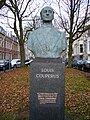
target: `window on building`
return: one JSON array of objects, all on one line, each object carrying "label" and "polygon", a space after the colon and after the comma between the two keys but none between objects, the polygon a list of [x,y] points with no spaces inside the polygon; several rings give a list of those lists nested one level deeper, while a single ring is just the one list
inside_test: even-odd
[{"label": "window on building", "polygon": [[2,38],[0,38],[0,46],[2,46]]},{"label": "window on building", "polygon": [[83,53],[83,44],[80,44],[80,53]]},{"label": "window on building", "polygon": [[74,46],[74,53],[72,54],[77,55],[78,51],[78,47],[76,43]]},{"label": "window on building", "polygon": [[2,53],[0,53],[0,59],[2,59]]},{"label": "window on building", "polygon": [[8,41],[6,41],[6,48],[11,49],[11,43]]}]

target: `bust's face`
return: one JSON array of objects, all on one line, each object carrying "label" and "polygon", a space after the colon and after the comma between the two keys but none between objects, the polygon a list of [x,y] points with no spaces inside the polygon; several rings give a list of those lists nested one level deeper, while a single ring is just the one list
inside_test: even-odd
[{"label": "bust's face", "polygon": [[46,7],[42,9],[41,14],[41,19],[44,21],[49,22],[47,21],[52,21],[54,18],[54,12],[52,8],[50,7]]}]

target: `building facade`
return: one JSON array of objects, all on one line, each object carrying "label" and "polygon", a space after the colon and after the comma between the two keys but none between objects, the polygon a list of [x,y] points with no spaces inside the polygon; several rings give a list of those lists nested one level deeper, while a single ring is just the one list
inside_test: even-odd
[{"label": "building facade", "polygon": [[18,58],[20,58],[20,54],[18,41],[17,40],[15,36],[11,34],[7,34],[7,33],[0,25],[0,59],[5,59],[10,60]]},{"label": "building facade", "polygon": [[74,40],[73,47],[73,59],[80,60],[90,60],[90,30],[89,30],[83,34],[82,37],[75,41]]}]

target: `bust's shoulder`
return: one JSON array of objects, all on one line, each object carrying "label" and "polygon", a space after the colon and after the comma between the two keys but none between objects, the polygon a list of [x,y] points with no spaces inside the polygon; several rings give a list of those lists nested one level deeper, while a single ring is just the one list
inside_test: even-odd
[{"label": "bust's shoulder", "polygon": [[53,27],[52,30],[53,32],[59,34],[59,35],[63,35],[64,33],[64,32],[55,27]]},{"label": "bust's shoulder", "polygon": [[42,31],[42,27],[40,27],[31,32],[31,35],[34,35]]},{"label": "bust's shoulder", "polygon": [[31,32],[31,36],[35,36],[35,34],[38,35],[36,34],[41,34],[47,31],[49,31],[53,33],[54,34],[61,35],[65,32],[61,31],[55,27],[53,26],[41,26],[35,30]]},{"label": "bust's shoulder", "polygon": [[56,27],[53,26],[53,30],[55,30],[55,31],[60,33],[64,33],[64,32],[60,30]]}]

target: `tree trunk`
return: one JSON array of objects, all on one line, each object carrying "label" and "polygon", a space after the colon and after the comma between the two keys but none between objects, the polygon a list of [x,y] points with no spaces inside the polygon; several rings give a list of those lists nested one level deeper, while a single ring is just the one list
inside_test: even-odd
[{"label": "tree trunk", "polygon": [[69,41],[69,45],[68,56],[68,67],[71,67],[72,63],[72,55],[73,51],[72,47],[72,43],[71,40],[72,42],[71,38],[72,39],[71,37]]},{"label": "tree trunk", "polygon": [[20,47],[20,51],[21,63],[21,67],[24,67],[25,65],[25,54],[24,43],[21,39],[20,41],[20,45],[19,43]]},{"label": "tree trunk", "polygon": [[0,0],[0,10],[5,4],[6,0]]}]

